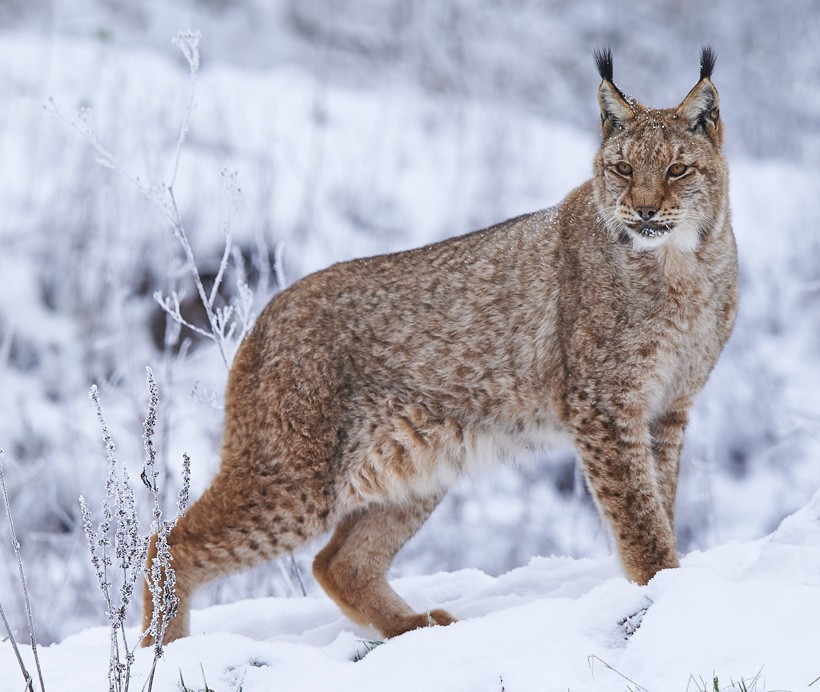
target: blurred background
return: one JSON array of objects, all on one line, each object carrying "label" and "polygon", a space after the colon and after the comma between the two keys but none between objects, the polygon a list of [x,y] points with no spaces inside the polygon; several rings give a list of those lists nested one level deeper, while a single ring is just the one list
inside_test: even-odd
[{"label": "blurred background", "polygon": [[[229,305],[251,288],[254,313],[282,286],[338,260],[423,245],[556,203],[588,177],[600,134],[592,49],[611,45],[618,86],[647,105],[676,106],[698,79],[700,46],[711,43],[719,55],[713,79],[720,93],[741,267],[741,311],[735,334],[700,399],[688,433],[678,501],[678,533],[682,552],[764,536],[820,488],[820,10],[812,0],[765,2],[697,0],[504,0],[128,0],[4,0],[0,10],[0,442],[9,494],[29,579],[38,637],[46,643],[105,620],[81,525],[78,496],[97,508],[104,494],[105,452],[88,390],[96,382],[121,461],[137,479],[144,459],[142,424],[146,410],[145,366],[152,366],[161,392],[160,422],[155,436],[169,508],[178,487],[182,452],[192,455],[194,497],[204,489],[217,467],[226,370],[215,344],[184,328],[178,334],[152,296],[178,291],[182,315],[195,326],[205,322],[182,251],[167,220],[149,198],[174,180],[175,199],[207,289],[215,282],[229,230],[233,247],[217,305]],[[612,549],[568,450],[463,480],[398,558],[394,576],[473,567],[498,575],[536,555],[602,556]],[[285,565],[267,565],[207,588],[197,602],[299,593]],[[0,529],[0,600],[25,641],[15,564],[4,524]],[[190,66],[170,40],[181,30],[200,30],[200,61],[188,131],[175,176],[175,153],[191,92]],[[295,555],[310,593],[319,591],[308,570],[316,545]],[[149,499],[138,481],[138,497],[148,519]]]}]

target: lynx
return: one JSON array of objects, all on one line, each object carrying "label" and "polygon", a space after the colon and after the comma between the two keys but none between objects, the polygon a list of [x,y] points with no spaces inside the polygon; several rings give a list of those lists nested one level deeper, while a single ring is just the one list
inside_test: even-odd
[{"label": "lynx", "polygon": [[[446,610],[416,613],[390,586],[385,575],[396,553],[420,527],[457,477],[491,457],[500,459],[562,439],[574,444],[589,489],[612,532],[626,575],[639,584],[678,564],[674,530],[674,508],[680,453],[689,410],[732,330],[737,309],[737,257],[730,221],[727,166],[721,151],[723,132],[712,75],[715,53],[702,49],[699,80],[677,108],[651,109],[626,96],[614,83],[610,50],[596,52],[603,138],[594,160],[594,175],[553,208],[524,215],[486,229],[413,250],[341,263],[302,279],[272,298],[237,353],[227,387],[221,470],[169,537],[181,607],[165,633],[166,642],[189,634],[189,599],[195,588],[216,577],[275,557],[331,530],[333,535],[312,563],[316,580],[349,618],[391,637],[416,628],[456,621]],[[151,599],[145,595],[146,625],[151,619]]]}]

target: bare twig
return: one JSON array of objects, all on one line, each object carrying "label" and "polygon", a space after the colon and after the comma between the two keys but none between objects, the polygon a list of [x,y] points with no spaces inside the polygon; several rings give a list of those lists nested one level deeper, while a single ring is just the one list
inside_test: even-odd
[{"label": "bare twig", "polygon": [[173,188],[178,172],[182,149],[189,129],[190,118],[195,106],[195,88],[197,75],[199,67],[199,52],[198,48],[201,34],[197,32],[181,32],[172,40],[172,44],[182,52],[189,65],[190,75],[190,85],[189,98],[176,146],[172,177],[168,187]]},{"label": "bare twig", "polygon": [[296,578],[295,579],[303,597],[307,596],[306,588],[302,577],[300,569],[293,553],[289,552],[289,559],[292,578]]},{"label": "bare twig", "polygon": [[1,602],[0,604],[0,617],[2,620],[10,641],[26,684],[25,688],[26,692],[33,692],[33,681],[30,674],[26,668],[21,656],[17,643],[10,625],[7,619]]},{"label": "bare twig", "polygon": [[[30,641],[41,692],[45,692],[43,678],[37,648],[37,644],[30,601],[21,554],[21,548],[15,532],[3,471],[2,456],[2,450],[0,450],[0,483],[12,545],[16,557],[27,619]],[[5,621],[5,614],[2,619]]]},{"label": "bare twig", "polygon": [[634,685],[637,692],[649,692],[648,690],[623,674],[608,663],[596,655],[590,655],[588,658],[589,667],[592,672],[594,664],[596,660],[602,664],[607,668],[629,682],[630,684]]},{"label": "bare twig", "polygon": [[198,270],[196,261],[179,212],[173,187],[165,187],[170,203],[170,218],[174,233],[185,253],[187,264],[193,279],[200,299],[205,310],[212,334],[204,333],[216,342],[226,368],[230,368],[224,340],[218,338],[217,320],[207,295]]},{"label": "bare twig", "polygon": [[184,318],[181,313],[181,308],[178,294],[174,291],[165,298],[160,291],[156,291],[153,296],[158,305],[178,324],[186,327],[203,337],[216,341],[213,331],[207,331],[191,323]]},{"label": "bare twig", "polygon": [[700,677],[700,684],[704,686],[702,688],[694,677],[694,674],[690,674],[689,679],[688,677],[687,685],[684,692],[689,692],[690,686],[694,683],[698,690],[706,690],[706,685],[701,675]]},{"label": "bare twig", "polygon": [[225,236],[225,242],[223,254],[217,274],[214,280],[209,298],[207,298],[212,309],[218,295],[218,291],[221,284],[231,255],[232,243],[232,237],[227,226],[223,226],[223,233]]},{"label": "bare twig", "polygon": [[284,255],[285,247],[283,242],[278,242],[274,251],[274,271],[278,289],[282,292],[287,286],[287,281],[284,269]]}]

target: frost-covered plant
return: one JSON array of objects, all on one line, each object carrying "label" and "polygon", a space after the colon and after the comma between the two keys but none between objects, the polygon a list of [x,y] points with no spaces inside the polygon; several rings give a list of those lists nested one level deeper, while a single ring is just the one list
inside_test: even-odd
[{"label": "frost-covered plant", "polygon": [[[174,594],[174,576],[168,544],[168,536],[187,506],[190,477],[190,463],[187,455],[183,455],[183,483],[179,495],[176,515],[169,521],[164,520],[159,500],[155,451],[153,441],[159,399],[152,372],[147,368],[149,395],[148,411],[143,427],[143,437],[147,455],[141,477],[153,498],[153,514],[149,532],[141,533],[134,492],[126,468],[118,462],[115,445],[105,420],[96,386],[91,388],[91,396],[102,431],[107,464],[106,491],[101,507],[101,519],[95,530],[91,512],[84,498],[80,497],[83,524],[98,584],[106,603],[106,615],[110,631],[109,692],[128,692],[135,648],[146,635],[154,639],[154,658],[148,687],[150,691],[156,665],[163,652],[162,642],[166,624],[175,613],[178,602]],[[154,617],[148,630],[130,646],[125,631],[126,619],[137,582],[142,575],[148,583],[154,600]],[[144,568],[150,537],[157,533],[158,552],[150,570]]]},{"label": "frost-covered plant", "polygon": [[[93,124],[92,111],[86,107],[72,120],[62,115],[53,99],[48,100],[46,110],[56,116],[76,130],[95,149],[97,164],[116,171],[138,188],[167,221],[185,256],[185,265],[191,275],[208,323],[207,330],[196,326],[182,314],[180,297],[175,290],[164,296],[159,290],[153,294],[158,304],[176,324],[187,327],[201,336],[214,341],[227,368],[240,341],[253,325],[253,292],[245,281],[241,255],[233,252],[232,233],[233,215],[238,209],[242,199],[242,192],[235,173],[223,170],[221,174],[229,203],[229,214],[220,224],[225,240],[223,252],[216,276],[210,291],[206,290],[177,202],[175,188],[182,152],[188,135],[191,116],[195,107],[196,84],[199,66],[199,32],[180,32],[172,42],[182,53],[189,66],[189,96],[173,154],[169,181],[146,184],[138,175],[132,174],[99,139]],[[237,288],[235,296],[229,304],[221,306],[217,304],[225,274],[232,258],[237,268]]]},{"label": "frost-covered plant", "polygon": [[[121,692],[129,688],[131,665],[133,661],[133,651],[128,645],[125,629],[126,615],[147,549],[147,539],[140,536],[133,490],[125,466],[120,469],[116,455],[116,448],[103,415],[97,387],[92,385],[90,394],[102,431],[105,448],[107,471],[104,498],[101,505],[101,519],[95,530],[91,511],[82,495],[79,500],[85,533],[98,585],[106,602],[106,616],[110,630],[109,690]],[[119,571],[121,579],[118,591],[118,598],[114,596],[114,570]],[[112,546],[112,524],[115,565],[109,552]]]},{"label": "frost-covered plant", "polygon": [[[30,642],[37,672],[41,692],[45,692],[43,678],[37,648],[37,640],[34,627],[31,606],[23,564],[20,545],[15,530],[3,470],[2,458],[4,450],[0,449],[0,484],[13,551],[16,558],[29,631]],[[2,604],[0,604],[0,614],[17,659],[26,684],[25,691],[33,692],[33,681],[31,675],[26,668],[21,656],[11,628],[5,614]]]},{"label": "frost-covered plant", "polygon": [[168,539],[171,532],[189,504],[190,474],[190,460],[187,454],[183,454],[182,485],[177,498],[177,512],[171,520],[164,519],[158,484],[159,471],[156,462],[156,451],[153,440],[157,417],[158,393],[151,369],[147,368],[149,395],[148,413],[143,426],[143,439],[147,457],[141,478],[151,493],[153,501],[152,520],[149,536],[156,535],[156,554],[151,562],[151,566],[145,568],[145,579],[152,597],[152,619],[144,636],[149,636],[153,641],[154,657],[148,685],[151,687],[157,662],[162,655],[164,635],[168,624],[178,610],[179,600],[174,591],[176,581]]},{"label": "frost-covered plant", "polygon": [[[190,80],[189,97],[176,145],[170,182],[153,187],[148,196],[169,221],[173,231],[184,252],[187,266],[190,271],[207,318],[209,329],[205,330],[194,325],[181,314],[179,296],[174,290],[166,297],[158,290],[154,295],[156,301],[174,321],[215,342],[219,349],[224,363],[228,368],[232,355],[232,351],[252,325],[254,320],[251,310],[254,294],[244,280],[244,273],[240,255],[232,252],[232,237],[233,215],[238,209],[243,195],[235,173],[223,170],[221,174],[230,205],[228,217],[222,221],[221,228],[225,241],[222,258],[210,292],[206,292],[177,204],[174,189],[182,151],[188,133],[190,119],[195,103],[196,83],[199,65],[199,32],[178,34],[173,43],[181,51],[189,66]],[[238,269],[237,294],[232,303],[221,307],[216,304],[228,264],[232,256]]]},{"label": "frost-covered plant", "polygon": [[[46,109],[71,126],[92,146],[97,155],[97,162],[104,167],[117,171],[139,189],[168,222],[184,254],[186,267],[192,277],[209,326],[204,329],[194,324],[182,312],[180,295],[173,289],[166,296],[160,291],[154,292],[154,298],[174,325],[186,327],[216,344],[226,368],[229,369],[232,358],[242,339],[251,329],[255,320],[253,310],[254,293],[247,282],[242,255],[234,248],[232,238],[233,216],[242,202],[242,192],[235,173],[223,170],[221,175],[229,203],[229,214],[221,223],[221,231],[225,239],[221,260],[210,291],[206,290],[177,202],[175,188],[182,153],[189,130],[191,116],[194,110],[197,79],[200,60],[199,50],[200,32],[180,32],[172,42],[183,55],[189,67],[189,91],[187,103],[173,154],[169,181],[148,185],[137,176],[131,173],[100,141],[93,126],[91,110],[83,109],[75,120],[70,120],[61,114],[53,100],[49,100]],[[291,553],[286,567],[280,561],[280,568],[294,591],[307,595],[299,567]],[[236,291],[232,299],[224,305],[219,305],[220,292],[230,261],[233,260],[236,277]],[[280,289],[284,288],[281,261],[281,248],[278,248],[276,274]],[[166,330],[166,347],[171,333],[178,335],[178,330]],[[158,537],[157,551],[166,549]],[[156,500],[155,511],[159,504]]]}]

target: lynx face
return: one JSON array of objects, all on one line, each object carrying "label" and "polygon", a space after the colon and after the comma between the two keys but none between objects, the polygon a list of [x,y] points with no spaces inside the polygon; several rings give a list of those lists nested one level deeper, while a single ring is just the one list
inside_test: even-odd
[{"label": "lynx face", "polygon": [[603,69],[604,79],[599,90],[604,141],[595,159],[595,177],[596,201],[607,228],[615,238],[638,249],[650,249],[669,244],[685,251],[694,251],[709,230],[719,225],[726,213],[726,175],[724,159],[716,154],[722,139],[717,93],[709,78],[710,67],[678,108],[660,110],[647,108],[621,93]]}]

